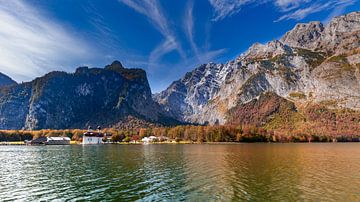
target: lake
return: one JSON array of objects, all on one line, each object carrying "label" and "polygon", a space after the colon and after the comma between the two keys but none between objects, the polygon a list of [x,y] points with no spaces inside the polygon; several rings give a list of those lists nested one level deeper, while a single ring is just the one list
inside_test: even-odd
[{"label": "lake", "polygon": [[245,144],[193,145],[172,144],[164,145],[109,145],[87,146],[74,145],[62,146],[0,146],[0,201],[24,200],[28,201],[51,200],[57,199],[73,201],[81,200],[154,201],[166,200],[175,201],[306,201],[360,201],[360,143],[293,144]]}]

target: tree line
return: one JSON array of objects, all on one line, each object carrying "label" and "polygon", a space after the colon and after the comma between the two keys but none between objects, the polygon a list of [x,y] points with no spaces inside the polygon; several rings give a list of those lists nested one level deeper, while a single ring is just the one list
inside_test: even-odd
[{"label": "tree line", "polygon": [[[181,126],[169,127],[135,128],[137,129],[121,129],[109,128],[101,130],[110,137],[112,142],[121,142],[140,141],[143,137],[154,136],[158,137],[159,141],[164,141],[168,139],[178,142],[183,141],[198,143],[209,142],[358,142],[360,139],[359,131],[350,130],[350,131],[323,130],[317,127],[315,128],[311,127],[292,129],[293,130],[285,129],[271,130],[261,127],[257,127],[253,125],[222,125],[206,126],[182,125]],[[56,136],[65,136],[70,138],[74,141],[82,141],[83,134],[87,130],[74,129],[70,130],[40,130],[36,131],[16,130],[4,130],[0,131],[0,141],[22,141],[34,139],[43,136],[51,137]]]}]

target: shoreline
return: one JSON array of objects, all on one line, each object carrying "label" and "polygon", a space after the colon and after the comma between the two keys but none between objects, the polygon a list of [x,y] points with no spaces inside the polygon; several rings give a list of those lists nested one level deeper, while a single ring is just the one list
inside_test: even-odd
[{"label": "shoreline", "polygon": [[[200,142],[202,143],[196,142],[161,142],[147,143],[145,144],[141,142],[133,143],[120,142],[114,143],[93,144],[94,145],[230,145],[251,144],[325,144],[348,143],[360,143],[360,142],[356,141],[338,142],[318,142],[312,141],[314,142]],[[19,141],[15,141],[11,142],[0,142],[0,146],[57,146],[55,145],[27,145],[26,143]],[[78,145],[82,146],[83,145],[79,142],[72,141],[69,145]],[[92,146],[92,144],[88,144],[91,146]]]}]

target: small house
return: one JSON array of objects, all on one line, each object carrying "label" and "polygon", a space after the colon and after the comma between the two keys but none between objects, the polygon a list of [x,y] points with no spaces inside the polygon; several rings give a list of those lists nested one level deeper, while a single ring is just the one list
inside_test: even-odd
[{"label": "small house", "polygon": [[70,138],[68,137],[48,137],[42,136],[40,137],[35,139],[31,141],[27,142],[27,144],[34,145],[69,145],[70,143]]},{"label": "small house", "polygon": [[49,145],[68,145],[70,144],[70,140],[72,140],[68,137],[47,137],[47,142],[44,144]]},{"label": "small house", "polygon": [[149,136],[151,137],[145,137],[141,139],[143,140],[140,140],[144,143],[156,142],[160,140],[158,138],[154,136]]}]

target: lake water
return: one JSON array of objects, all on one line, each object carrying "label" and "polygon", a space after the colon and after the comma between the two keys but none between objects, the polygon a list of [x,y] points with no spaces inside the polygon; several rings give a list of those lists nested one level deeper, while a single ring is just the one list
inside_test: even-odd
[{"label": "lake water", "polygon": [[132,201],[136,200],[153,201],[167,200],[174,201],[297,201],[360,201],[360,143],[350,143],[342,144],[243,144],[221,145],[110,145],[88,146],[73,145],[69,146],[0,146],[0,201],[9,201],[18,200],[33,201],[58,199],[74,201],[79,200],[103,200]]}]

